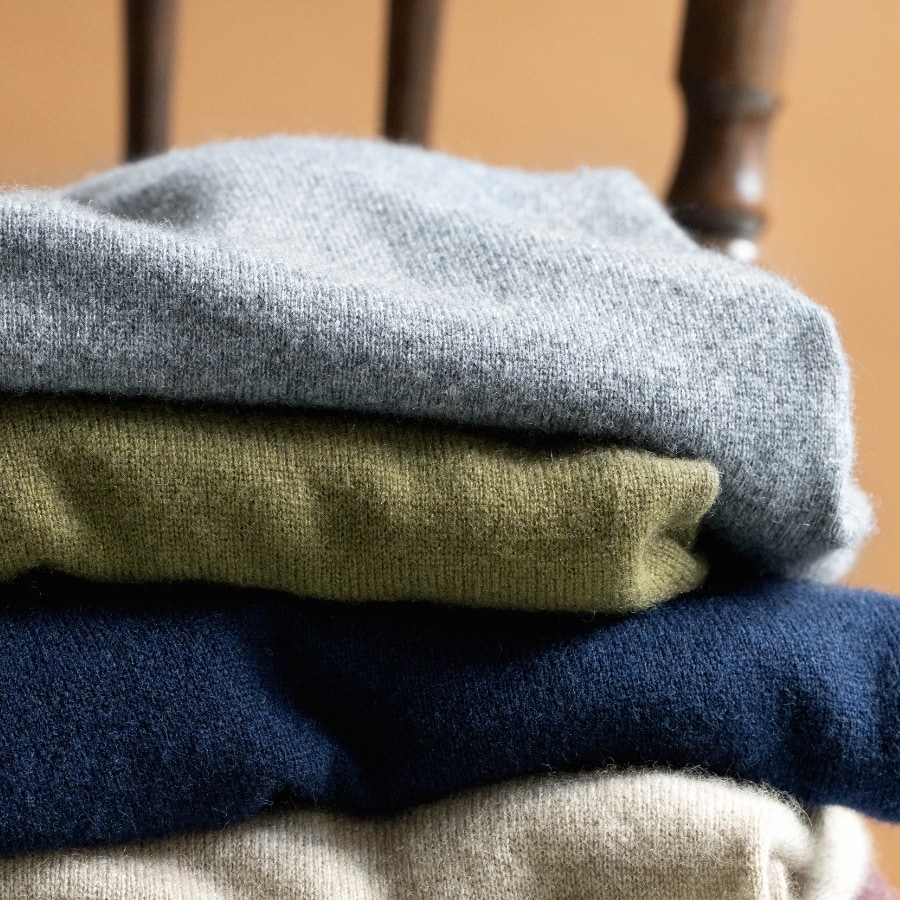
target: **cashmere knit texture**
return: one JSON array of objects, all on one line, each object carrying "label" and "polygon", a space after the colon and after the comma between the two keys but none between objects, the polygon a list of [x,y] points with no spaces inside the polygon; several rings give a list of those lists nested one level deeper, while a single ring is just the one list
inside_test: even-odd
[{"label": "cashmere knit texture", "polygon": [[105,581],[199,580],[284,590],[298,595],[337,600],[431,600],[466,605],[585,611],[630,611],[696,588],[706,573],[705,563],[690,552],[700,519],[714,502],[719,476],[708,463],[663,458],[643,451],[560,443],[531,444],[435,426],[381,422],[331,416],[171,409],[156,405],[28,398],[0,402],[0,580],[42,566]]},{"label": "cashmere knit texture", "polygon": [[855,900],[868,876],[872,853],[860,816],[837,806],[814,811],[811,818],[775,795],[728,781],[667,772],[633,771],[583,775],[570,778],[547,777],[489,787],[389,819],[361,820],[313,809],[267,815],[248,824],[156,843],[0,859],[0,900],[252,900],[263,896],[272,900],[423,900],[723,900]]},{"label": "cashmere knit texture", "polygon": [[622,618],[470,609],[429,604],[298,603],[285,595],[200,585],[153,587],[87,584],[57,576],[36,576],[5,588],[0,633],[0,854],[127,841],[219,827],[256,815],[276,798],[291,798],[350,813],[387,813],[474,787],[524,775],[651,763],[704,770],[769,785],[809,805],[844,805],[886,819],[900,820],[900,603],[893,597],[801,582],[760,583],[720,596],[689,595]]},{"label": "cashmere knit texture", "polygon": [[542,175],[495,168],[409,147],[354,140],[273,138],[174,152],[120,168],[61,192],[13,192],[0,197],[0,389],[22,392],[80,392],[230,403],[325,407],[535,432],[571,433],[712,462],[722,475],[722,492],[708,524],[733,548],[774,573],[831,576],[844,569],[871,525],[870,509],[852,478],[853,438],[848,368],[830,315],[771,274],[696,247],[633,176],[617,170]]}]

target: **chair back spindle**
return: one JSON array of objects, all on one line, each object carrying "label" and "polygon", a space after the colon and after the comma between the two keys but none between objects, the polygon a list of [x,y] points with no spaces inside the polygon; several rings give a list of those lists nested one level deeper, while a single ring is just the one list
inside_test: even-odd
[{"label": "chair back spindle", "polygon": [[387,66],[382,131],[387,139],[426,145],[442,10],[442,0],[391,0],[389,16]]},{"label": "chair back spindle", "polygon": [[685,131],[680,160],[667,200],[676,219],[703,242],[748,261],[756,258],[755,240],[765,221],[764,199],[767,149],[770,121],[779,101],[775,92],[780,71],[789,0],[688,0],[683,34],[679,78],[686,105]]},{"label": "chair back spindle", "polygon": [[[679,74],[686,110],[682,153],[667,200],[676,219],[705,243],[746,260],[755,258],[755,239],[764,223],[765,162],[770,122],[779,101],[776,93],[789,0],[687,0]],[[390,140],[426,144],[443,5],[442,0],[390,0],[382,132]],[[127,159],[134,159],[167,149],[170,90],[177,0],[125,0],[127,47]]]},{"label": "chair back spindle", "polygon": [[168,144],[169,101],[175,32],[176,0],[125,0],[125,17],[127,70],[126,159],[132,160],[164,151]]}]

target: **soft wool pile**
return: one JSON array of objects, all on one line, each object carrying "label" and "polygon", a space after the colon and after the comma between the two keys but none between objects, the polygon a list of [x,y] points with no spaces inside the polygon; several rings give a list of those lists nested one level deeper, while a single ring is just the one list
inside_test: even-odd
[{"label": "soft wool pile", "polygon": [[695,246],[633,177],[621,170],[544,175],[497,169],[415,149],[370,142],[278,138],[177,152],[119,169],[58,194],[18,193],[0,198],[0,389],[149,396],[229,403],[327,407],[546,433],[574,433],[709,461],[722,473],[722,494],[709,523],[730,545],[776,573],[803,573],[839,569],[870,528],[868,505],[852,479],[853,443],[848,369],[830,316],[783,281]]},{"label": "soft wool pile", "polygon": [[126,166],[63,191],[0,194],[0,580],[0,792],[0,898],[386,898],[502,900],[738,897],[765,900],[855,900],[881,891],[858,812],[900,822],[900,605],[895,598],[822,584],[846,569],[872,525],[868,502],[855,483],[849,370],[830,316],[779,278],[697,247],[633,177],[621,171],[540,174],[503,170],[382,142],[279,138],[209,146]]}]

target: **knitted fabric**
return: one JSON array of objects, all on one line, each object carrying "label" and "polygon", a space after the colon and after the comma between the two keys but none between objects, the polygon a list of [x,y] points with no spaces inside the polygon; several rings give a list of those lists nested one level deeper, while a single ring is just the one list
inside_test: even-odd
[{"label": "knitted fabric", "polygon": [[0,900],[239,900],[261,897],[277,900],[543,900],[721,900],[726,897],[753,900],[856,900],[871,866],[869,841],[859,815],[835,806],[814,811],[811,819],[779,797],[725,780],[645,770],[559,778],[551,777],[488,787],[386,820],[361,820],[313,809],[271,814],[248,824],[156,843],[0,859]]},{"label": "knitted fabric", "polygon": [[894,597],[804,583],[766,582],[721,596],[689,595],[621,619],[478,610],[427,604],[298,603],[288,596],[201,586],[92,586],[59,577],[41,577],[4,589],[0,635],[0,853],[146,838],[222,826],[255,815],[275,798],[288,796],[352,813],[390,812],[464,789],[528,774],[650,762],[711,771],[773,786],[809,805],[839,804],[893,820],[900,819],[900,605]]},{"label": "knitted fabric", "polygon": [[705,563],[690,552],[700,519],[714,501],[719,477],[708,463],[657,457],[648,452],[560,443],[527,444],[445,428],[318,415],[245,414],[73,400],[9,399],[0,404],[0,573],[2,580],[39,565],[105,581],[199,580],[286,590],[299,595],[342,600],[429,599],[469,605],[593,611],[634,610],[696,587],[705,575]]},{"label": "knitted fabric", "polygon": [[0,198],[0,389],[135,395],[232,403],[328,407],[538,432],[573,433],[712,462],[722,474],[722,494],[709,522],[730,546],[777,573],[834,574],[870,528],[868,504],[851,478],[853,445],[848,368],[830,315],[772,275],[694,246],[632,175],[619,171],[535,174],[489,167],[417,149],[375,142],[279,138],[176,152],[118,169],[66,191],[10,193]]}]

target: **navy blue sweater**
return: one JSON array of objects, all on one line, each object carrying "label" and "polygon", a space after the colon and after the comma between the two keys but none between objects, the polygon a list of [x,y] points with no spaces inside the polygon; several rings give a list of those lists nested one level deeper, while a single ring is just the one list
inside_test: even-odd
[{"label": "navy blue sweater", "polygon": [[297,799],[359,813],[387,812],[483,783],[519,775],[618,764],[665,763],[765,782],[811,804],[838,803],[887,819],[900,820],[900,602],[888,596],[804,583],[768,582],[720,596],[689,596],[632,617],[594,619],[410,605],[301,603],[281,595],[191,585],[151,588],[91,585],[43,575],[6,588],[0,614],[0,853],[124,840],[213,827],[250,816],[273,801]]}]

